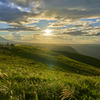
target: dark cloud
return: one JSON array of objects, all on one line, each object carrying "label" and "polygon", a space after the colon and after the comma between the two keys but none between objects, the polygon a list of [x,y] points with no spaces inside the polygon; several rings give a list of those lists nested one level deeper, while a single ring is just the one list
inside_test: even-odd
[{"label": "dark cloud", "polygon": [[97,34],[88,34],[85,36],[100,36],[100,33],[95,33]]},{"label": "dark cloud", "polygon": [[0,2],[7,3],[11,0],[0,0]]},{"label": "dark cloud", "polygon": [[100,12],[100,5],[99,7],[100,1],[100,0],[45,0],[45,2],[46,8],[45,6],[46,13],[45,11],[46,15],[46,16],[51,15],[55,15],[56,17],[61,16],[59,17],[63,17],[67,19],[71,19],[75,20],[77,19],[91,17],[95,17],[100,16],[99,10]]},{"label": "dark cloud", "polygon": [[29,18],[34,17],[38,14],[33,10],[31,10],[35,7],[29,8],[23,8],[15,3],[11,2],[4,1],[0,1],[0,21],[1,21],[9,23],[21,23],[19,24],[23,23],[21,24],[26,23],[30,22],[29,21],[28,17]]},{"label": "dark cloud", "polygon": [[79,31],[74,31],[72,32],[65,32],[61,34],[65,34],[74,36],[78,36],[87,35],[89,33],[85,32]]},{"label": "dark cloud", "polygon": [[95,36],[100,36],[100,33],[96,33],[98,34],[95,34]]},{"label": "dark cloud", "polygon": [[72,25],[72,27],[83,27],[85,25]]},{"label": "dark cloud", "polygon": [[[12,8],[8,6],[2,4],[1,6],[0,4],[0,20],[6,22],[14,23],[15,22],[19,22],[23,20],[24,18],[25,20],[25,17],[26,13],[21,11],[20,10],[16,8]],[[23,17],[23,19],[20,18]]]},{"label": "dark cloud", "polygon": [[90,24],[84,25],[80,24],[78,25],[72,25],[72,27],[90,27],[92,25]]},{"label": "dark cloud", "polygon": [[59,18],[57,19],[61,18],[77,20],[78,19],[92,17],[99,17],[100,15],[100,0],[0,0],[0,20],[3,21],[11,23],[12,22],[20,23],[21,22],[28,22],[28,18],[31,17],[35,17],[36,15],[40,15],[38,16],[45,19],[46,17],[48,18],[52,17],[51,18],[55,17],[53,18]]},{"label": "dark cloud", "polygon": [[100,28],[99,26],[95,26],[97,27],[90,27],[84,28],[81,30],[99,30]]},{"label": "dark cloud", "polygon": [[31,26],[27,26],[16,24],[15,25],[11,25],[10,24],[11,28],[6,28],[0,29],[0,31],[39,31],[41,30],[37,27]]}]

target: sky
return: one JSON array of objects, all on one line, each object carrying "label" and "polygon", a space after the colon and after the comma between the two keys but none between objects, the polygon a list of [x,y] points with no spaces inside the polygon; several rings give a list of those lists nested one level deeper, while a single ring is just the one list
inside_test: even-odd
[{"label": "sky", "polygon": [[73,44],[100,44],[100,0],[0,0],[0,36],[4,37],[5,39],[22,42],[37,43],[54,43]]}]

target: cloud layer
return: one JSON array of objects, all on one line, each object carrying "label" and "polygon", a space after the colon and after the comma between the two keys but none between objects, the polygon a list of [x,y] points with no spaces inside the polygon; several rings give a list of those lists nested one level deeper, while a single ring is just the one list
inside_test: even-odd
[{"label": "cloud layer", "polygon": [[68,19],[73,20],[71,19],[75,20],[83,18],[94,17],[99,17],[100,15],[100,8],[99,3],[100,5],[100,0],[0,0],[0,20],[6,22],[11,22],[9,23],[14,22],[19,23],[24,22],[28,22],[28,18],[33,18],[37,16],[39,16],[36,18],[49,18],[53,17],[59,19]]},{"label": "cloud layer", "polygon": [[[5,23],[10,27],[8,28],[0,28],[0,31],[16,32],[25,31],[35,31],[42,34],[44,29],[42,29],[40,28],[44,26],[38,22],[41,20],[56,20],[55,22],[51,22],[48,24],[48,28],[50,28],[54,30],[54,37],[51,38],[54,38],[52,39],[60,37],[58,38],[64,40],[68,39],[69,38],[66,38],[67,35],[71,37],[72,36],[88,36],[86,37],[93,36],[100,36],[100,0],[0,0],[0,21],[1,23]],[[19,37],[15,39],[21,38],[20,37],[19,34],[16,34],[14,33],[10,35],[13,37]],[[34,25],[35,21],[37,21],[37,26]],[[31,25],[27,25],[31,23],[33,24]],[[87,20],[83,20],[83,19],[87,19]],[[89,20],[90,18],[92,21]],[[98,26],[95,25],[98,24]]]}]

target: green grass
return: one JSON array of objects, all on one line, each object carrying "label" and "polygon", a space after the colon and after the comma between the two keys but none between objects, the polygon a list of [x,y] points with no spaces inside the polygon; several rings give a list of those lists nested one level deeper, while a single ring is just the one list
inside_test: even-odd
[{"label": "green grass", "polygon": [[66,51],[54,51],[57,52],[66,56],[72,59],[85,63],[93,66],[98,67],[100,68],[100,59],[95,58],[83,55],[77,53],[73,53]]},{"label": "green grass", "polygon": [[99,100],[100,98],[100,69],[91,65],[68,58],[68,57],[58,53],[33,46],[17,46],[15,47],[0,47],[0,100]]}]

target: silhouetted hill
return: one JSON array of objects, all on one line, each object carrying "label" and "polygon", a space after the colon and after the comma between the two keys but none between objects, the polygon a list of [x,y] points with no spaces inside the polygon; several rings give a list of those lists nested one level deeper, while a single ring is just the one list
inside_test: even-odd
[{"label": "silhouetted hill", "polygon": [[74,48],[68,45],[64,45],[54,44],[41,44],[37,43],[39,44],[33,44],[35,45],[45,49],[59,51],[66,51],[74,53],[78,53]]},{"label": "silhouetted hill", "polygon": [[69,52],[65,51],[54,51],[60,53],[72,59],[85,63],[93,66],[98,67],[100,68],[100,59],[95,58],[83,55]]}]

